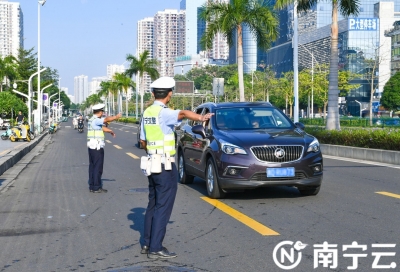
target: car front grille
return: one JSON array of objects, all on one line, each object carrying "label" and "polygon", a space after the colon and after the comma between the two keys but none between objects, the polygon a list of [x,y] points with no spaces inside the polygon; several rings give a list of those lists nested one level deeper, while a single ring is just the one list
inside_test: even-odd
[{"label": "car front grille", "polygon": [[[256,147],[251,147],[251,151],[252,151],[256,158],[264,162],[285,163],[295,161],[300,159],[302,155],[304,146],[254,146]],[[275,156],[275,153],[277,149],[283,149],[285,154],[283,158],[279,158]]]},{"label": "car front grille", "polygon": [[293,177],[282,177],[270,178],[266,176],[266,173],[256,173],[251,177],[251,181],[278,181],[293,180],[306,179],[307,177],[305,173],[303,172],[295,172],[295,176]]}]

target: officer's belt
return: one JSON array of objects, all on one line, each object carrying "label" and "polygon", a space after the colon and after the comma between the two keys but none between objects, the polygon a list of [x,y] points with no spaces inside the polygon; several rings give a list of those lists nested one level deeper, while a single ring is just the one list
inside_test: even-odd
[{"label": "officer's belt", "polygon": [[[163,155],[161,155],[161,163],[163,163],[164,165],[165,160],[165,156]],[[175,158],[173,155],[171,158],[170,156],[170,161],[174,163],[175,162]],[[149,154],[150,157],[153,155]]]}]

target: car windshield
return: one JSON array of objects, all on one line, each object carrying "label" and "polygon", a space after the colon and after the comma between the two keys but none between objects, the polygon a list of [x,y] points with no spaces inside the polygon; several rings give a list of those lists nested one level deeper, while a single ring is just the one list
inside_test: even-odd
[{"label": "car windshield", "polygon": [[216,118],[216,125],[218,129],[227,130],[255,130],[259,129],[280,128],[294,128],[293,123],[283,113],[278,110],[274,108],[268,107],[236,107],[234,108],[227,108],[217,109],[215,114]]}]

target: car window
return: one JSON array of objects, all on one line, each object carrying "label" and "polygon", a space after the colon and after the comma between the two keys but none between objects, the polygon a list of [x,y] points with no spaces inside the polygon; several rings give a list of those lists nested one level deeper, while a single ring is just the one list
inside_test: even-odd
[{"label": "car window", "polygon": [[286,117],[280,111],[275,108],[271,107],[237,107],[231,108],[218,109],[215,115],[216,121],[216,125],[218,129],[237,130],[249,129],[278,128],[292,128],[293,126],[292,122]]}]

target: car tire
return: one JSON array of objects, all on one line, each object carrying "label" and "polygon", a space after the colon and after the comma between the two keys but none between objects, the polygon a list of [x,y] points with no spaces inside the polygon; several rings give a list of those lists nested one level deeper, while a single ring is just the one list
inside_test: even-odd
[{"label": "car tire", "polygon": [[225,192],[223,192],[219,185],[218,178],[215,170],[215,166],[214,162],[212,158],[209,158],[207,162],[206,175],[206,180],[207,192],[210,198],[217,199],[224,198],[225,196]]},{"label": "car tire", "polygon": [[298,189],[301,195],[306,196],[310,196],[317,195],[319,193],[320,189],[321,186],[311,186],[307,187],[299,187]]},{"label": "car tire", "polygon": [[194,180],[194,176],[188,175],[186,172],[186,168],[184,158],[182,151],[179,151],[178,156],[178,166],[179,182],[182,184],[192,184]]}]

